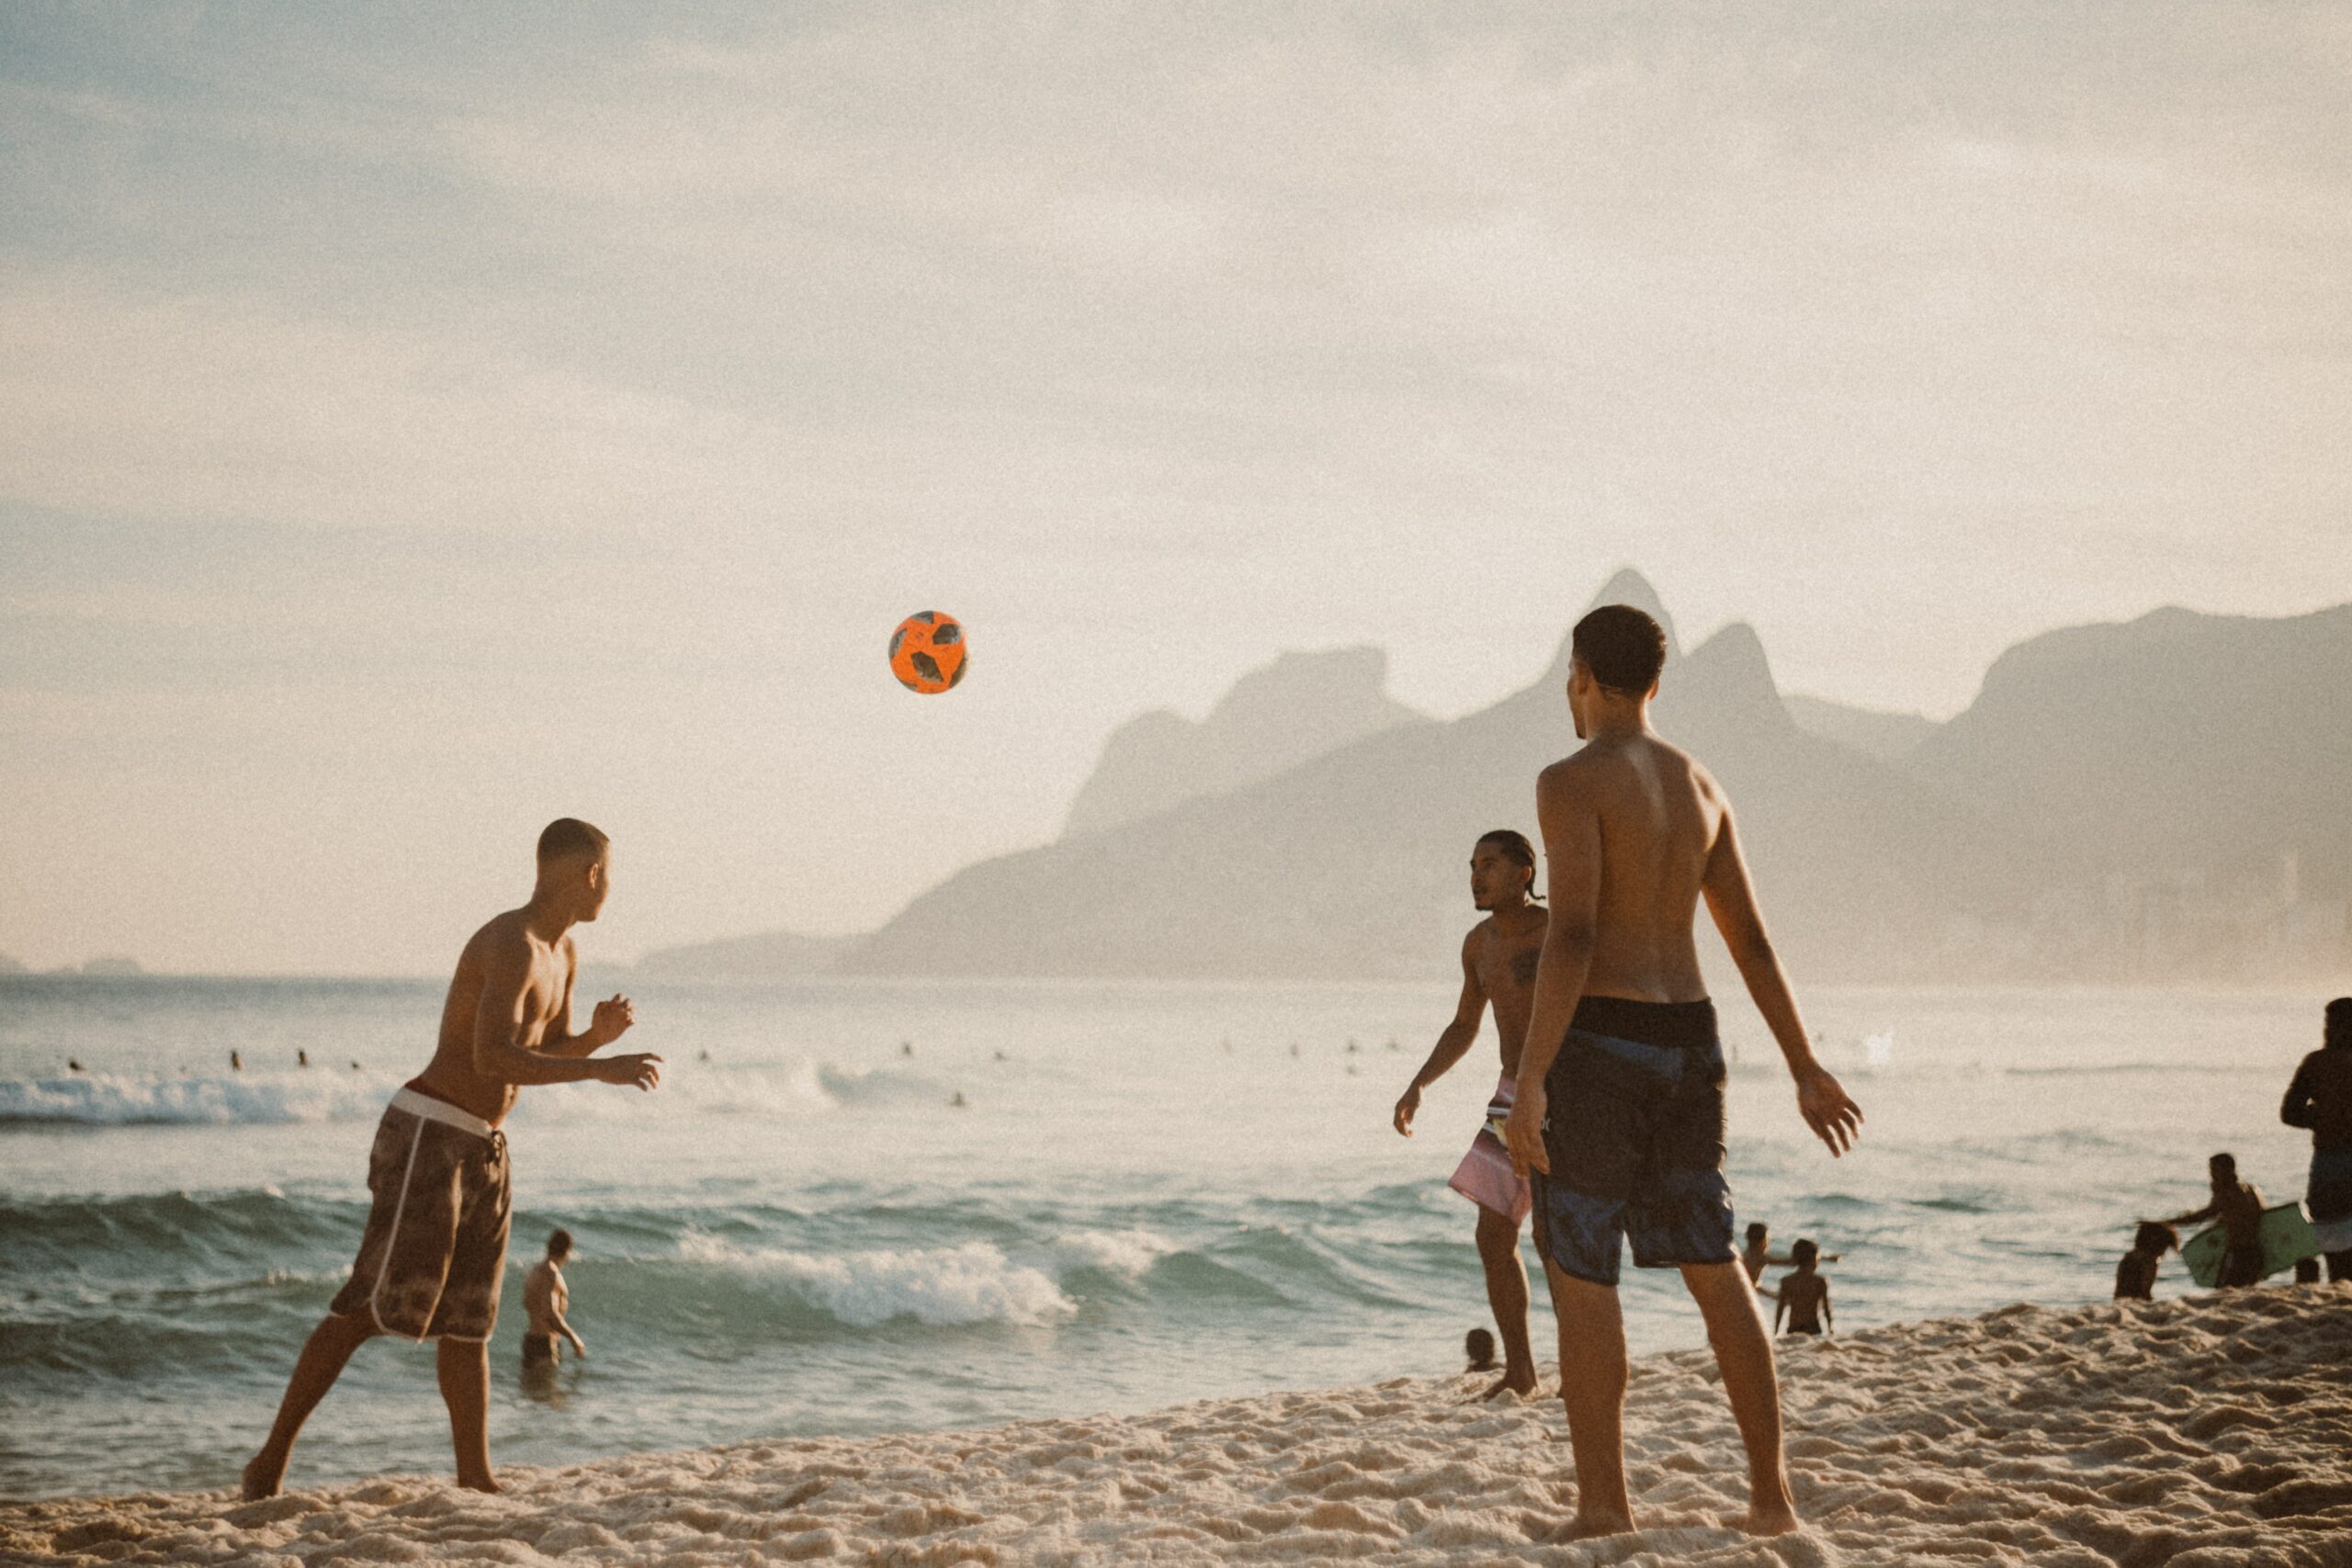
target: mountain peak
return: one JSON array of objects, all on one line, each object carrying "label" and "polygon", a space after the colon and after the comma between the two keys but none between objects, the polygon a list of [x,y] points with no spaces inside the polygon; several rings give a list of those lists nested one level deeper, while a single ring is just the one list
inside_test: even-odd
[{"label": "mountain peak", "polygon": [[[1638,570],[1629,566],[1619,569],[1601,587],[1577,619],[1605,604],[1623,604],[1642,610],[1658,622],[1666,636],[1669,668],[1681,658],[1681,650],[1675,626],[1655,588]],[[1540,684],[1555,688],[1566,681],[1572,658],[1573,625],[1559,645],[1555,656]]]},{"label": "mountain peak", "polygon": [[1173,807],[1192,798],[1238,789],[1377,732],[1420,716],[1386,695],[1387,654],[1381,648],[1362,645],[1325,650],[1288,651],[1238,679],[1202,722],[1161,709],[1140,715],[1111,734],[1094,771],[1073,801],[1065,829],[1066,837],[1092,833]]}]

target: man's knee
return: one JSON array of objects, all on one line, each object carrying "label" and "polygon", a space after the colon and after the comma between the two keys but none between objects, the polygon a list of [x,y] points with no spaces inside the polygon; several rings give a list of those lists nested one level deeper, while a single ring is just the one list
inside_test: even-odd
[{"label": "man's knee", "polygon": [[1477,1210],[1476,1238],[1482,1254],[1496,1258],[1517,1253],[1520,1228],[1507,1217],[1481,1205]]}]

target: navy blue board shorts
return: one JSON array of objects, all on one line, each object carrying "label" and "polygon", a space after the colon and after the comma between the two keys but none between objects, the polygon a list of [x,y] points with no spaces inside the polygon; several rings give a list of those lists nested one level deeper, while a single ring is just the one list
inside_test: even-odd
[{"label": "navy blue board shorts", "polygon": [[1711,1001],[1666,1004],[1589,996],[1581,1000],[1546,1079],[1545,1145],[1551,1170],[1532,1173],[1533,1215],[1546,1240],[1551,1261],[1573,1277],[1611,1287],[1620,1280],[1621,1237],[1630,1238],[1636,1267],[1656,1268],[1732,1262],[1735,1258],[1733,1205],[1722,1168],[1725,1150],[1725,1067]]}]

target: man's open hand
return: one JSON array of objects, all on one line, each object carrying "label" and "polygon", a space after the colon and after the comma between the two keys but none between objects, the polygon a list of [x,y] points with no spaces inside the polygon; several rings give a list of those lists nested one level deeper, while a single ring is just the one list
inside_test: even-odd
[{"label": "man's open hand", "polygon": [[1548,1107],[1546,1090],[1538,1083],[1521,1086],[1504,1125],[1504,1140],[1514,1168],[1523,1178],[1531,1169],[1549,1175],[1548,1157],[1544,1143],[1543,1125]]},{"label": "man's open hand", "polygon": [[1411,1136],[1411,1123],[1419,1107],[1421,1100],[1421,1089],[1419,1084],[1412,1084],[1396,1104],[1393,1119],[1396,1129],[1401,1135]]},{"label": "man's open hand", "polygon": [[1816,1064],[1795,1076],[1800,1111],[1806,1122],[1837,1157],[1853,1146],[1863,1120],[1862,1112],[1832,1073]]},{"label": "man's open hand", "polygon": [[617,1086],[633,1086],[649,1091],[658,1085],[662,1056],[651,1054],[633,1054],[597,1059],[594,1064],[596,1080]]},{"label": "man's open hand", "polygon": [[634,1021],[633,1003],[626,995],[616,994],[611,998],[595,1004],[587,1035],[597,1048],[612,1043],[632,1026]]}]

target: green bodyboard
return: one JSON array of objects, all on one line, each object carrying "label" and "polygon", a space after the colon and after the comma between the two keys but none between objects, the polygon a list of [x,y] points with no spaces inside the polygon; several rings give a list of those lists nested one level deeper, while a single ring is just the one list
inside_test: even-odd
[{"label": "green bodyboard", "polygon": [[[2264,1278],[2291,1269],[2297,1261],[2318,1255],[2318,1248],[2308,1220],[2300,1202],[2268,1208],[2262,1213],[2259,1233],[2263,1249],[2262,1274]],[[2217,1284],[2226,1247],[2225,1228],[2217,1224],[2197,1233],[2181,1246],[2181,1257],[2194,1283],[2211,1289]]]}]

